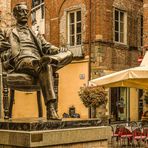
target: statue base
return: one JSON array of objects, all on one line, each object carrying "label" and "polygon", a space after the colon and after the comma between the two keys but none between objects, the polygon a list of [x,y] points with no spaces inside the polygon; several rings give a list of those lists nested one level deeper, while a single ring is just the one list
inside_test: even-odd
[{"label": "statue base", "polygon": [[99,119],[88,119],[86,120],[82,119],[70,118],[58,120],[47,120],[44,118],[25,118],[23,119],[18,119],[0,120],[0,129],[7,130],[11,130],[28,131],[33,131],[48,130],[61,129],[74,128],[87,127],[94,126],[107,125],[107,122]]},{"label": "statue base", "polygon": [[105,123],[103,123],[98,119],[92,119],[84,120],[78,119],[55,121],[51,120],[47,121],[46,119],[42,118],[38,119],[32,119],[4,120],[0,120],[0,147],[3,146],[3,147],[8,146],[9,148],[22,147],[39,147],[43,148],[45,147],[54,148],[59,147],[57,148],[62,148],[67,147],[68,144],[70,148],[71,147],[80,147],[89,144],[93,147],[94,145],[99,147],[103,144],[102,148],[103,147],[107,147],[109,139],[110,139],[111,135],[111,128],[107,126],[100,126]]}]

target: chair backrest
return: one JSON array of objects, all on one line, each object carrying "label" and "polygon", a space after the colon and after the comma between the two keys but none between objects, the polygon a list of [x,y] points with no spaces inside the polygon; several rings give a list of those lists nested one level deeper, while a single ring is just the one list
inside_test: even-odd
[{"label": "chair backrest", "polygon": [[127,128],[125,127],[127,126],[121,125],[119,127],[119,131],[118,132],[119,136],[126,135],[132,134],[131,133],[131,131]]},{"label": "chair backrest", "polygon": [[110,125],[112,132],[113,135],[118,134],[119,130],[119,125]]},{"label": "chair backrest", "polygon": [[130,121],[129,124],[129,126],[133,127],[137,127],[137,122],[135,121]]},{"label": "chair backrest", "polygon": [[148,127],[144,127],[143,131],[143,135],[147,137],[148,137]]},{"label": "chair backrest", "polygon": [[115,134],[118,134],[120,130],[120,126],[118,125],[116,125]]},{"label": "chair backrest", "polygon": [[132,131],[132,133],[133,137],[137,136],[141,136],[142,134],[142,132],[140,128],[138,127]]}]

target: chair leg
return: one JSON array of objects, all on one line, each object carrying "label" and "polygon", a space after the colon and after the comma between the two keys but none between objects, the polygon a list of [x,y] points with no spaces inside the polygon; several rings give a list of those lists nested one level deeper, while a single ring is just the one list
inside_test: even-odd
[{"label": "chair leg", "polygon": [[8,93],[7,80],[7,74],[5,73],[2,74],[3,88],[3,100],[4,114],[4,119],[9,119],[9,108],[8,97]]},{"label": "chair leg", "polygon": [[38,115],[39,117],[43,117],[42,103],[41,98],[41,92],[39,91],[37,91],[37,96],[38,110]]},{"label": "chair leg", "polygon": [[9,112],[9,118],[12,118],[12,112],[14,101],[14,97],[15,91],[11,89],[10,90],[10,99]]}]

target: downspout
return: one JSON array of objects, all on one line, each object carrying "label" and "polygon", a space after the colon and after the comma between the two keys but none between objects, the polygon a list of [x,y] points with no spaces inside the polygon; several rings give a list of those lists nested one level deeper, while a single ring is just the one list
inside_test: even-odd
[{"label": "downspout", "polygon": [[[88,66],[88,83],[91,78],[91,6],[92,8],[91,4],[91,0],[89,0],[89,26],[88,24],[89,28],[89,44],[88,49],[89,47],[88,52],[89,60],[88,63],[89,61]],[[90,119],[92,117],[91,112],[92,114],[92,110],[90,106],[88,110],[88,115]]]},{"label": "downspout", "polygon": [[91,25],[92,27],[91,21],[92,17],[91,19],[91,9],[92,5],[91,4],[91,0],[89,0],[89,48],[88,53],[89,57],[88,70],[88,82],[91,78],[91,27],[92,29]]}]

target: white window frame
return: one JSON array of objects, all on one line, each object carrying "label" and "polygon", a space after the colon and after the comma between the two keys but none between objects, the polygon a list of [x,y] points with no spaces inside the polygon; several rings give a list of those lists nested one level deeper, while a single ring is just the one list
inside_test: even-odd
[{"label": "white window frame", "polygon": [[[124,11],[116,8],[114,8],[113,15],[113,39],[115,43],[118,43],[127,45],[127,12]],[[122,21],[123,25],[123,43],[120,39],[122,38],[120,38],[121,32],[120,27],[121,23],[120,18],[121,13],[123,13],[123,23]],[[115,28],[115,22],[117,22],[115,19],[115,12],[117,11],[119,15],[118,16],[118,30],[120,31],[116,31]],[[115,32],[118,32],[119,37],[118,35],[118,41],[115,40]]]},{"label": "white window frame", "polygon": [[[41,2],[41,0],[40,1],[40,4],[39,5],[32,7],[32,10],[36,9],[37,7],[41,7],[41,5],[44,5],[44,2]],[[44,1],[45,1],[46,0],[44,0]]]},{"label": "white window frame", "polygon": [[[70,47],[81,46],[82,42],[82,12],[81,9],[76,9],[78,10],[69,11],[67,17],[68,15],[68,25],[67,23],[68,27],[68,36],[67,34],[68,38],[68,44]],[[70,32],[70,14],[73,13],[74,13],[74,45],[71,45],[70,42],[70,35],[71,37]],[[81,23],[81,32],[80,33],[76,33],[77,27],[77,23]],[[77,15],[76,17],[78,11],[80,11],[81,13],[81,20],[79,21],[75,20],[77,19]],[[77,44],[77,35],[80,34],[81,36],[81,43],[79,44]]]},{"label": "white window frame", "polygon": [[[31,9],[31,12],[38,10],[36,9],[41,9],[42,5],[43,6],[45,6],[45,5],[44,1],[43,3],[40,3],[40,4],[36,6]],[[44,12],[44,17],[42,19],[46,18],[45,17],[45,7],[44,7],[44,11],[43,14]]]},{"label": "white window frame", "polygon": [[[32,15],[33,15],[33,11],[35,14],[34,14],[35,15],[35,21],[37,21],[37,26],[39,26],[39,31],[41,34],[45,34],[45,2],[42,2],[40,1],[40,4],[32,8],[31,11],[32,11]],[[37,10],[40,10],[41,16],[40,20],[36,20],[36,12],[37,12]],[[44,12],[42,12],[42,7],[44,7]],[[44,13],[42,18],[42,13]],[[33,17],[33,16],[32,17]],[[33,19],[33,18],[32,18]]]}]

